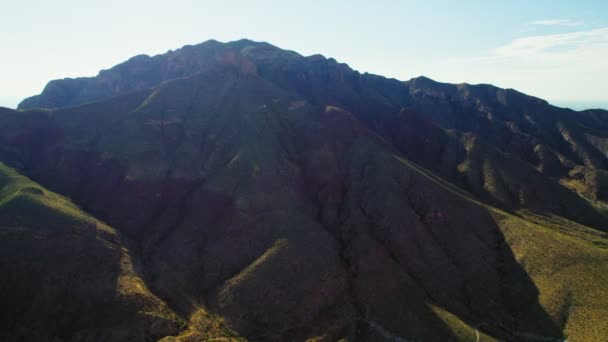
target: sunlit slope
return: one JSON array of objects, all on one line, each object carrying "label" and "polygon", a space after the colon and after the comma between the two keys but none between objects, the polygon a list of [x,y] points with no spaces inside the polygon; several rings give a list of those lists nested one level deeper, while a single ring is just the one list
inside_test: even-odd
[{"label": "sunlit slope", "polygon": [[[608,314],[608,235],[557,217],[547,217],[523,213],[523,219],[510,215],[499,214],[495,215],[508,243],[512,248],[516,258],[530,276],[535,285],[539,290],[539,301],[541,305],[564,332],[565,337],[570,341],[602,341],[608,334],[608,326],[606,318]],[[522,337],[535,337],[527,335]]]}]

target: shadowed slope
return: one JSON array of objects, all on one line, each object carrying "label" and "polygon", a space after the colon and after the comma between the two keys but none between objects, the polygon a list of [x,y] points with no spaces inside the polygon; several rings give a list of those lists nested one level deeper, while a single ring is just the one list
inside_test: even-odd
[{"label": "shadowed slope", "polygon": [[[46,115],[53,139],[41,146],[31,146],[23,129],[17,139],[4,132],[16,157],[39,153],[58,157],[52,161],[24,164],[24,168],[105,218],[139,241],[148,285],[183,315],[195,317],[200,308],[223,316],[228,327],[252,339],[302,339],[315,336],[380,339],[385,335],[442,340],[456,337],[434,308],[442,308],[493,336],[506,338],[520,332],[555,337],[562,335],[536,303],[537,290],[518,265],[487,210],[453,193],[394,156],[396,151],[350,113],[338,107],[319,108],[242,69],[223,68],[163,87],[126,113],[97,116],[91,106],[45,113],[21,113],[11,119],[23,120],[30,115]],[[78,142],[96,132],[95,142],[83,150]],[[538,323],[521,331],[522,321],[530,318]],[[127,148],[119,148],[122,136],[132,139]],[[175,100],[177,94],[197,100],[187,103]],[[510,293],[510,283],[517,283],[518,293]],[[519,299],[517,307],[509,307],[515,297]]]}]

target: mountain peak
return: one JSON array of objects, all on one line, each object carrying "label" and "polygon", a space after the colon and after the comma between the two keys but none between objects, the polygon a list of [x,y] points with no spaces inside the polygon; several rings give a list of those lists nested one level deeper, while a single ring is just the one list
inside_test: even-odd
[{"label": "mountain peak", "polygon": [[18,109],[39,108],[56,108],[73,106],[107,99],[124,93],[146,89],[157,85],[164,81],[193,75],[216,63],[233,59],[238,55],[257,61],[271,61],[277,59],[285,60],[303,57],[292,51],[284,50],[265,42],[258,42],[248,39],[242,39],[224,43],[215,40],[208,40],[202,43],[194,45],[186,45],[179,49],[169,51],[165,54],[150,56],[143,54],[135,56],[109,69],[100,71],[96,77],[86,77],[71,79],[52,80],[48,83],[41,94],[25,99],[18,105]]}]

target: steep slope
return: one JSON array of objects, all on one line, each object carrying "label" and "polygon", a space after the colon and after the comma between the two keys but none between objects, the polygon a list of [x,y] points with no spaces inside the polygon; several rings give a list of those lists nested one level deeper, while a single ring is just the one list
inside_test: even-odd
[{"label": "steep slope", "polygon": [[548,105],[545,101],[525,95],[509,89],[502,89],[487,85],[473,85],[464,84],[456,85],[442,84],[423,78],[409,80],[410,92],[417,100],[409,109],[424,114],[425,118],[444,129],[471,133],[478,139],[529,164],[544,175],[593,200],[606,200],[603,182],[608,164],[606,144],[608,121],[608,112],[600,110],[577,112]]},{"label": "steep slope", "polygon": [[[304,57],[264,44],[242,41],[224,45],[213,42],[186,49],[199,52],[182,60],[193,67],[176,76],[155,63],[148,68],[163,75],[146,82],[148,71],[141,73],[127,63],[112,72],[121,88],[85,99],[79,89],[100,89],[105,76],[85,80],[88,85],[68,90],[72,103],[45,91],[38,100],[63,108],[19,111],[0,110],[0,159],[49,188],[74,200],[80,207],[113,226],[129,239],[141,263],[141,276],[147,287],[189,323],[187,330],[167,332],[166,340],[190,341],[241,336],[253,340],[391,340],[474,340],[478,337],[505,340],[582,340],[603,335],[606,291],[607,237],[602,231],[608,224],[600,193],[585,199],[567,188],[578,178],[570,172],[577,168],[604,173],[601,136],[606,117],[603,112],[574,113],[551,107],[542,101],[488,86],[445,85],[424,78],[405,82],[360,73],[323,56]],[[604,185],[601,175],[587,182],[588,194]],[[530,111],[536,125],[521,127]],[[181,52],[151,58],[162,62]],[[536,150],[541,151],[529,157],[521,151]],[[540,165],[532,156],[544,156]],[[581,156],[590,155],[588,164]]]},{"label": "steep slope", "polygon": [[65,340],[122,340],[145,341],[177,332],[183,323],[164,303],[150,292],[137,272],[138,266],[130,250],[126,248],[118,232],[84,213],[67,199],[48,191],[0,163],[0,267],[1,280],[0,285],[0,336],[3,341]]}]

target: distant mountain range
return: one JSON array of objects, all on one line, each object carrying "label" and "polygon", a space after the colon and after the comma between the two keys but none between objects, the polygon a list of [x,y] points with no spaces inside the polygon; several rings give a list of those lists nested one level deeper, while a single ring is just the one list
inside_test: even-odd
[{"label": "distant mountain range", "polygon": [[355,71],[347,65],[321,55],[305,56],[267,44],[246,40],[224,43],[212,40],[156,56],[137,56],[94,77],[50,81],[42,93],[20,102],[19,110],[0,109],[0,275],[0,340],[175,341],[242,340],[269,341],[600,341],[608,331],[608,110],[571,111],[519,92],[487,85],[446,84],[423,77],[403,81]]},{"label": "distant mountain range", "polygon": [[581,100],[554,100],[549,102],[554,105],[560,107],[569,108],[575,110],[599,109],[608,110],[608,101]]}]

